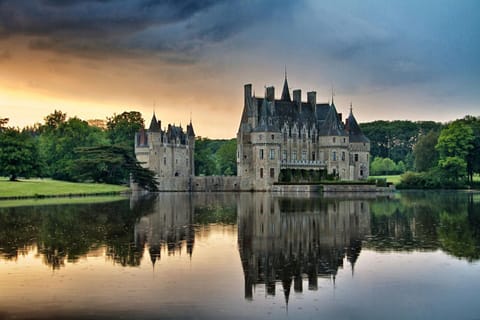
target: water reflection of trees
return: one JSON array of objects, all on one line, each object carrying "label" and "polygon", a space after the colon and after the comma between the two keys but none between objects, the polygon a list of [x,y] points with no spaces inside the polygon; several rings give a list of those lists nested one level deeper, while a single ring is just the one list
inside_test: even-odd
[{"label": "water reflection of trees", "polygon": [[369,201],[361,200],[346,200],[334,199],[278,197],[258,194],[243,194],[238,208],[238,240],[245,280],[245,297],[251,300],[254,286],[260,283],[265,284],[268,295],[275,295],[275,282],[281,282],[286,301],[288,300],[292,285],[295,292],[302,292],[304,275],[308,280],[308,290],[317,290],[319,277],[335,277],[339,268],[343,268],[345,258],[351,265],[352,271],[362,247],[362,240],[370,230],[370,216]]},{"label": "water reflection of trees", "polygon": [[58,269],[64,266],[66,262],[75,262],[93,250],[104,248],[107,259],[122,266],[140,266],[146,247],[153,263],[160,258],[161,247],[165,246],[170,254],[175,253],[185,244],[188,253],[192,255],[194,244],[194,235],[196,226],[212,223],[236,223],[236,203],[234,194],[221,195],[203,194],[196,195],[180,194],[152,194],[139,197],[133,197],[129,200],[101,203],[0,208],[0,259],[15,260],[20,255],[25,255],[36,248],[37,254],[45,264],[54,269]]},{"label": "water reflection of trees", "polygon": [[435,250],[439,248],[453,256],[471,261],[480,259],[480,195],[471,193],[455,192],[406,192],[395,200],[378,200],[372,203],[372,226],[371,235],[366,242],[365,246],[376,250],[388,251]]},{"label": "water reflection of trees", "polygon": [[75,262],[90,251],[98,248],[102,245],[106,245],[108,251],[124,265],[138,265],[139,261],[138,256],[143,252],[136,250],[135,254],[130,254],[134,224],[138,217],[135,211],[130,210],[128,200],[120,201],[105,203],[66,205],[58,205],[6,208],[0,209],[0,255],[6,259],[15,259],[19,255],[24,254],[36,246],[38,251],[45,263],[55,269],[62,267],[66,261]]}]

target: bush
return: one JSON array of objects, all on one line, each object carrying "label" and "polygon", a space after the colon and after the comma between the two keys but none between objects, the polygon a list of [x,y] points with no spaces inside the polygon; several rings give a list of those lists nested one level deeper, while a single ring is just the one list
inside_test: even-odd
[{"label": "bush", "polygon": [[453,180],[445,178],[441,168],[436,167],[427,172],[417,173],[411,172],[407,172],[401,176],[400,183],[396,187],[399,189],[457,189],[466,187],[464,180]]}]

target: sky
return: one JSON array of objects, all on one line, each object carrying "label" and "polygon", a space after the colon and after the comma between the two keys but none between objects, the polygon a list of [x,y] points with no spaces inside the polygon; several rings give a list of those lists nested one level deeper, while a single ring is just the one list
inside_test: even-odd
[{"label": "sky", "polygon": [[306,91],[317,91],[317,102],[330,102],[333,90],[337,111],[347,114],[351,103],[358,122],[381,120],[431,120],[444,122],[470,115],[480,116],[480,0],[397,1],[389,0],[325,0],[0,0],[0,118],[10,118],[9,125],[21,127],[43,121],[44,117],[57,109],[85,120],[102,119],[127,111],[140,111],[148,124],[154,111],[162,126],[168,123],[185,125],[192,119],[197,136],[216,138],[230,138],[236,135],[243,106],[243,85],[251,82],[257,98],[263,96],[265,86],[275,86],[277,99],[281,92],[286,67],[290,89],[302,89],[302,99],[306,100]]}]

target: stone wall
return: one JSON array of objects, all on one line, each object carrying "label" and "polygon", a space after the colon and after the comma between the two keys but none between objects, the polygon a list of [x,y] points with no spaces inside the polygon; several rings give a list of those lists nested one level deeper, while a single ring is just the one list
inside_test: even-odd
[{"label": "stone wall", "polygon": [[199,176],[197,177],[161,177],[157,179],[159,186],[159,191],[176,191],[180,192],[184,191],[203,192],[212,192],[235,191],[243,191],[240,182],[240,177],[234,176]]}]

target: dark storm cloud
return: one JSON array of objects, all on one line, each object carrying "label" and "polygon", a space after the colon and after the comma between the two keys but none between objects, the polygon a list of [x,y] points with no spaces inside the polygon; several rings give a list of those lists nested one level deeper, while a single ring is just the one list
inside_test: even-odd
[{"label": "dark storm cloud", "polygon": [[115,1],[101,0],[79,1],[75,0],[7,0],[0,3],[0,34],[6,37],[21,35],[33,37],[29,44],[31,49],[60,51],[83,55],[88,54],[93,56],[102,54],[117,55],[148,53],[175,53],[186,55],[206,44],[224,40],[248,26],[252,25],[259,14],[269,14],[262,11],[268,9],[271,3],[281,4],[281,1],[237,1],[211,0],[122,0]]}]

